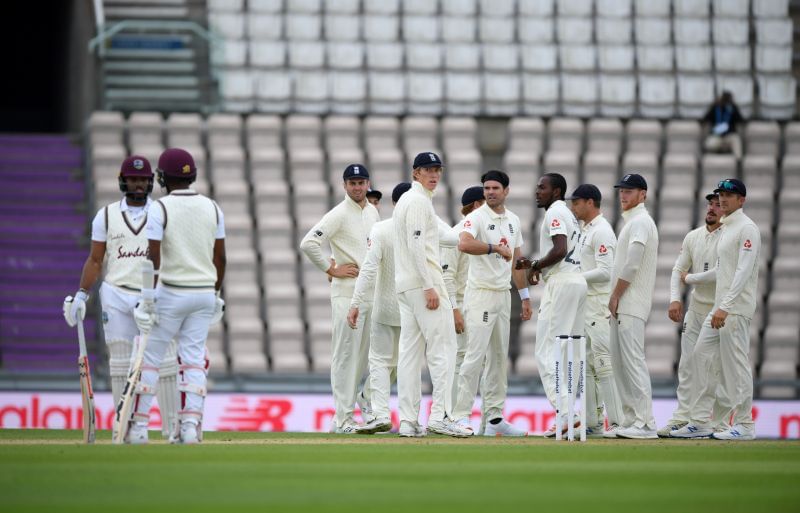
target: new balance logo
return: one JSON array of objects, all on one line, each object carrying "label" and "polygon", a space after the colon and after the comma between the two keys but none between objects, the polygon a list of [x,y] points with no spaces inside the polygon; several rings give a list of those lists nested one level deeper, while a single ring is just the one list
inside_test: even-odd
[{"label": "new balance logo", "polygon": [[488,229],[491,230],[495,230],[495,226],[496,225],[492,224],[488,226]]}]

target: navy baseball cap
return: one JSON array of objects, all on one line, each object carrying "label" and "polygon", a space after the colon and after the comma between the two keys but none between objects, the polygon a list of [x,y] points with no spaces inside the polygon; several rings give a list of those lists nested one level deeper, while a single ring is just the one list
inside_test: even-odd
[{"label": "navy baseball cap", "polygon": [[430,152],[424,152],[418,154],[415,158],[413,164],[413,169],[420,168],[439,167],[443,167],[443,164],[440,158],[436,153]]},{"label": "navy baseball cap", "polygon": [[461,200],[462,206],[469,205],[476,201],[484,200],[484,192],[482,186],[473,186],[468,188],[463,192]]},{"label": "navy baseball cap", "polygon": [[507,174],[501,171],[497,170],[490,170],[485,173],[481,178],[481,183],[485,183],[487,181],[496,181],[500,183],[504,187],[502,188],[507,188],[509,184],[509,178]]},{"label": "navy baseball cap", "polygon": [[591,199],[597,202],[601,202],[602,198],[600,190],[593,184],[581,184],[574,190],[571,196],[567,199],[571,200],[580,199]]},{"label": "navy baseball cap", "polygon": [[411,189],[411,184],[408,182],[401,182],[395,186],[392,192],[392,199],[393,203],[397,203],[402,195],[406,192]]},{"label": "navy baseball cap", "polygon": [[376,189],[368,189],[368,190],[366,194],[367,197],[374,197],[378,199],[379,201],[382,197],[382,192]]},{"label": "navy baseball cap", "polygon": [[369,174],[368,170],[365,165],[359,164],[350,164],[345,170],[343,174],[343,180],[354,179],[369,179]]},{"label": "navy baseball cap", "polygon": [[713,199],[718,199],[719,195],[717,194],[719,193],[713,192],[706,195],[705,198],[707,201],[711,201]]},{"label": "navy baseball cap", "polygon": [[639,189],[646,190],[648,189],[646,180],[642,176],[638,174],[633,173],[624,175],[622,179],[614,186],[614,188],[633,189]]},{"label": "navy baseball cap", "polygon": [[738,194],[744,197],[746,196],[746,188],[745,184],[741,181],[737,179],[733,178],[728,178],[719,182],[716,189],[713,192],[717,194],[723,191]]}]

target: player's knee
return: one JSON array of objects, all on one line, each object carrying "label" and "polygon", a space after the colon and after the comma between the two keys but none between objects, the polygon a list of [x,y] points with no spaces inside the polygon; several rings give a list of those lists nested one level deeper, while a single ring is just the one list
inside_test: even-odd
[{"label": "player's knee", "polygon": [[613,372],[612,364],[611,359],[609,355],[594,355],[594,366],[596,375],[598,379],[603,379],[601,378],[612,376]]}]

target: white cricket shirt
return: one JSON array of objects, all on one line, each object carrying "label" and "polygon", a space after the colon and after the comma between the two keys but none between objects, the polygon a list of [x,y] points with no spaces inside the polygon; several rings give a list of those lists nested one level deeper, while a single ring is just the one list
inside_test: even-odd
[{"label": "white cricket shirt", "polygon": [[614,288],[626,264],[630,246],[635,243],[640,243],[644,245],[644,251],[641,262],[632,282],[620,300],[618,308],[618,313],[630,315],[646,321],[649,316],[651,308],[657,268],[658,236],[656,225],[646,209],[643,202],[632,209],[622,213],[625,224],[619,235],[612,276],[611,287]]},{"label": "white cricket shirt", "polygon": [[[368,235],[373,226],[379,219],[379,214],[376,208],[368,202],[363,208],[349,197],[345,196],[344,200],[332,209],[305,235],[300,244],[300,248],[314,265],[324,272],[330,267],[330,262],[323,250],[323,244],[328,243],[337,266],[352,263],[360,266],[366,256]],[[355,278],[334,278],[331,283],[331,297],[352,297],[355,285]]]},{"label": "white cricket shirt", "polygon": [[104,281],[114,286],[137,291],[141,289],[141,262],[149,255],[149,244],[144,230],[147,219],[147,212],[152,202],[148,196],[145,206],[131,207],[125,199],[110,204],[98,211],[92,222],[92,241],[106,243],[105,261],[106,269]]},{"label": "white cricket shirt", "polygon": [[[717,249],[720,238],[721,229],[719,228],[710,233],[704,225],[689,232],[684,238],[679,255],[673,269],[670,285],[670,302],[681,301],[680,280],[680,274],[686,272],[692,274],[707,272],[715,267],[717,259]],[[699,283],[694,285],[690,296],[689,309],[701,314],[707,314],[713,305],[715,297],[716,284],[713,280],[706,283]]]},{"label": "white cricket shirt", "polygon": [[714,306],[732,314],[739,315],[751,319],[755,312],[757,299],[757,289],[759,269],[759,256],[761,244],[760,232],[757,225],[740,209],[721,219],[723,225],[718,245],[718,260],[716,272],[716,289]]},{"label": "white cricket shirt", "polygon": [[[447,291],[454,309],[458,309],[463,310],[464,306],[463,302],[464,298],[469,269],[469,255],[458,250],[457,247],[441,248],[441,255],[443,276]],[[453,231],[459,233],[462,231],[465,219],[463,219],[453,227]]]},{"label": "white cricket shirt", "polygon": [[576,250],[579,246],[581,232],[579,223],[572,212],[563,200],[557,200],[546,210],[540,231],[540,259],[545,257],[553,247],[552,237],[558,235],[565,235],[567,239],[567,253],[562,260],[542,270],[542,277],[544,281],[555,275],[562,273],[580,273],[580,264],[579,255]]},{"label": "white cricket shirt", "polygon": [[398,300],[395,290],[394,239],[394,227],[393,218],[374,223],[368,239],[368,248],[355,283],[355,287],[350,306],[359,308],[367,302],[373,302],[372,311],[372,317],[379,323],[391,326],[400,326],[400,317]]},{"label": "white cricket shirt", "polygon": [[603,215],[599,214],[592,221],[583,224],[580,246],[580,265],[581,271],[587,283],[587,296],[609,295],[611,290],[611,278],[617,241],[612,227]]},{"label": "white cricket shirt", "polygon": [[[512,212],[507,209],[502,213],[496,213],[485,202],[482,206],[472,212],[465,218],[462,231],[470,234],[476,239],[496,247],[502,244],[507,246],[513,250],[522,246],[523,242],[519,218]],[[474,289],[507,290],[511,288],[511,275],[513,262],[504,260],[501,255],[493,252],[492,254],[478,255],[469,255],[470,262],[467,282],[467,286]]]}]

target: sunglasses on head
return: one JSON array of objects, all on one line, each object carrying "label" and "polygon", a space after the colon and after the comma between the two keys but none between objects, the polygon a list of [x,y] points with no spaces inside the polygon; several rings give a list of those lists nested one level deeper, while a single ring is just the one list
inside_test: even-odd
[{"label": "sunglasses on head", "polygon": [[717,187],[721,189],[723,189],[731,191],[735,191],[737,190],[737,186],[733,183],[727,180],[724,180],[719,182]]}]

